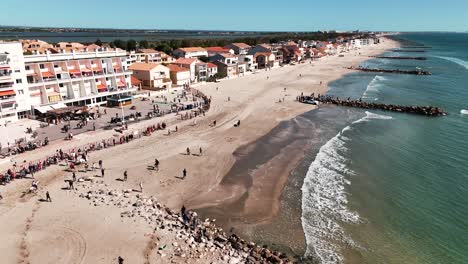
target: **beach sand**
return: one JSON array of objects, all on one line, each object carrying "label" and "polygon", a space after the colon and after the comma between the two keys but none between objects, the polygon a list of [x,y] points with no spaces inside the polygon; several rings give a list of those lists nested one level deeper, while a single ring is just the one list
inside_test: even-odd
[{"label": "beach sand", "polygon": [[[189,209],[195,210],[228,204],[229,213],[247,226],[271,223],[281,207],[282,193],[292,168],[301,160],[303,149],[299,142],[274,151],[272,155],[258,153],[259,157],[247,162],[245,166],[263,165],[248,173],[244,173],[236,178],[231,169],[244,152],[248,152],[254,142],[268,133],[281,122],[313,109],[314,106],[297,103],[294,98],[301,93],[326,93],[328,83],[351,71],[343,67],[356,66],[370,56],[396,46],[395,42],[386,39],[379,45],[347,53],[342,57],[327,57],[315,62],[283,67],[217,83],[210,83],[196,88],[212,98],[211,109],[193,125],[193,120],[177,121],[174,116],[165,117],[170,124],[177,123],[179,131],[168,136],[162,131],[128,144],[92,153],[91,161],[103,160],[106,173],[104,180],[109,188],[126,189],[131,188],[138,189],[138,184],[142,182],[145,194],[151,194],[171,208],[178,210],[183,204]],[[9,263],[112,263],[120,255],[124,256],[126,263],[145,263],[151,227],[143,221],[121,220],[119,208],[90,205],[88,201],[78,198],[79,190],[75,193],[61,188],[66,186],[63,180],[72,176],[63,171],[63,167],[54,167],[36,175],[41,181],[39,195],[20,197],[22,192],[30,186],[30,180],[16,181],[0,189],[5,199],[0,202],[0,224],[2,262]],[[100,131],[81,135],[71,142],[56,142],[40,150],[15,157],[17,161],[37,159],[58,149],[81,145],[98,139],[112,137],[113,131]],[[44,195],[46,189],[51,193],[54,203],[42,203],[37,200]],[[148,170],[147,166],[152,165],[155,158],[161,161],[159,172]],[[201,146],[204,155],[184,155],[188,146],[195,154]],[[123,170],[128,170],[128,182],[115,181],[123,175]],[[142,122],[129,128],[133,129],[144,127],[148,123]],[[179,179],[185,167],[189,173],[184,180]],[[300,234],[296,234],[300,245],[305,242]],[[12,164],[5,162],[0,165],[1,170]],[[237,120],[241,120],[240,128],[232,126]],[[218,121],[216,127],[209,126],[214,120]],[[148,263],[157,263],[156,256]],[[284,102],[277,102],[284,97]],[[224,222],[226,228],[230,223]]]}]

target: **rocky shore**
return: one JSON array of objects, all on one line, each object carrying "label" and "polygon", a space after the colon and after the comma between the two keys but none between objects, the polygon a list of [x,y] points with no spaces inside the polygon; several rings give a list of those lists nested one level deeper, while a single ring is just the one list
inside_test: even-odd
[{"label": "rocky shore", "polygon": [[[89,200],[91,206],[111,206],[118,207],[121,211],[121,218],[135,219],[142,218],[154,230],[150,237],[154,238],[150,242],[149,248],[157,254],[147,253],[149,263],[156,261],[160,263],[185,263],[202,259],[211,261],[207,263],[227,263],[231,264],[240,263],[293,263],[285,254],[257,245],[253,242],[246,241],[234,234],[228,235],[222,229],[217,227],[215,219],[206,219],[202,221],[195,212],[187,211],[185,222],[181,212],[176,212],[170,209],[151,196],[147,196],[140,192],[132,189],[117,190],[109,188],[105,181],[90,177],[79,179],[77,185],[79,197]],[[163,236],[164,240],[158,238]]]}]

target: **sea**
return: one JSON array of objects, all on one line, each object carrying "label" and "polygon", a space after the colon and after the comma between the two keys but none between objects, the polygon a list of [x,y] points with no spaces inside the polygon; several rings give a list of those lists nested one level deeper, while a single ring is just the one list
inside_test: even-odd
[{"label": "sea", "polygon": [[414,69],[419,68],[433,72],[430,76],[358,73],[349,74],[330,84],[328,95],[389,104],[439,106],[449,113],[443,117],[430,117],[380,111],[328,106],[307,113],[301,117],[321,125],[314,128],[325,132],[320,134],[323,144],[312,145],[303,162],[307,162],[302,185],[301,220],[307,244],[305,255],[325,264],[346,263],[366,263],[457,264],[468,263],[468,33],[403,33],[398,38],[412,41],[426,46],[424,53],[386,52],[384,56],[424,56],[427,60],[404,60],[372,59],[362,63],[365,67],[393,69]]}]

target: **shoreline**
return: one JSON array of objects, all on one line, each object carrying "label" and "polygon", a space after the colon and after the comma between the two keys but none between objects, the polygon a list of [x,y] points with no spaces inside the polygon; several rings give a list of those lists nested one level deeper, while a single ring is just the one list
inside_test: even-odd
[{"label": "shoreline", "polygon": [[[232,155],[238,149],[252,144],[271,131],[282,121],[289,120],[314,108],[294,102],[295,97],[302,92],[326,93],[328,82],[338,79],[349,71],[342,68],[367,60],[369,55],[381,53],[392,45],[380,44],[374,49],[360,50],[354,53],[347,53],[344,58],[328,57],[311,65],[303,64],[276,69],[204,86],[196,88],[214,99],[208,114],[193,127],[188,121],[178,122],[179,132],[167,137],[161,132],[136,142],[110,150],[106,149],[90,155],[92,160],[102,159],[110,177],[106,179],[106,184],[111,188],[138,188],[138,183],[142,181],[146,193],[150,193],[172,209],[178,209],[184,204],[190,209],[219,204],[236,198],[247,189],[234,185],[228,190],[219,188],[223,180],[236,163],[236,158]],[[1,231],[9,241],[5,246],[12,252],[5,253],[6,261],[14,259],[19,253],[19,235],[24,229],[24,223],[31,221],[29,231],[34,233],[37,227],[52,221],[57,224],[74,227],[79,230],[88,247],[97,247],[86,255],[87,262],[97,262],[102,261],[99,257],[103,254],[109,259],[121,251],[128,253],[130,262],[143,263],[141,251],[145,247],[147,238],[142,238],[146,231],[144,223],[135,223],[133,238],[121,241],[123,231],[109,232],[125,226],[110,213],[113,209],[101,208],[99,212],[85,204],[78,204],[65,191],[60,190],[61,182],[60,176],[56,177],[47,171],[50,182],[45,180],[40,195],[48,189],[61,206],[51,206],[42,205],[32,220],[28,220],[27,212],[34,209],[36,197],[19,203],[15,199],[15,191],[24,190],[30,183],[18,181],[2,189],[2,195],[7,187],[13,198],[6,197],[1,209],[0,220],[11,224],[10,228],[0,227]],[[281,195],[289,175],[288,167],[277,174],[258,171],[259,175],[265,175],[264,181],[268,182],[273,176],[276,181],[267,188],[276,190],[270,194],[262,184],[250,185],[263,190],[257,198],[266,198],[251,203],[253,212],[260,206],[265,207],[265,211],[272,214],[254,219],[251,224],[269,222],[277,212],[281,203]],[[45,260],[50,256],[44,253],[46,247],[27,239],[26,243],[32,248],[31,255],[34,259]],[[98,218],[107,220],[90,225],[89,220],[82,223],[70,219],[80,219],[88,213],[94,213]],[[181,155],[187,147],[194,149],[203,148],[203,157]],[[161,169],[158,173],[145,169],[156,157],[161,161]],[[114,180],[122,175],[124,169],[129,170],[129,182],[123,183]],[[103,243],[109,243],[110,249],[104,253],[96,249]],[[177,178],[184,167],[188,172],[188,179],[181,180]],[[242,120],[242,125],[238,128],[233,128],[233,123],[238,120]],[[70,176],[59,168],[53,174]],[[102,137],[112,132],[102,132],[94,137]],[[20,157],[38,157],[39,152]],[[208,125],[217,120],[218,124],[214,129]],[[54,144],[47,150],[53,152],[58,144]],[[285,103],[275,103],[282,97],[286,98]],[[58,209],[62,206],[68,210],[64,213]],[[123,249],[128,243],[132,243],[131,247]],[[14,223],[5,219],[17,219]],[[37,177],[44,177],[41,172]]]}]

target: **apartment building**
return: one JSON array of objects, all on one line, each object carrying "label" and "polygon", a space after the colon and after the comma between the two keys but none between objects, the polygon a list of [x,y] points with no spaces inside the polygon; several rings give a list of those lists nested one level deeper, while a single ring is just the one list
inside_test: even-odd
[{"label": "apartment building", "polygon": [[133,76],[142,82],[142,88],[144,89],[155,90],[171,88],[172,82],[170,78],[170,72],[169,68],[160,64],[148,63],[133,63],[129,69],[133,72]]},{"label": "apartment building", "polygon": [[4,67],[11,67],[11,78],[2,87],[5,91],[9,90],[10,95],[5,95],[1,98],[11,100],[13,91],[15,99],[14,110],[9,106],[10,112],[4,111],[2,106],[2,116],[8,114],[11,119],[15,120],[30,115],[42,114],[50,110],[75,105],[95,105],[106,104],[109,97],[120,95],[129,95],[137,89],[131,85],[131,71],[127,69],[126,52],[118,49],[114,50],[92,47],[94,51],[86,51],[88,47],[71,47],[67,50],[66,43],[63,50],[57,50],[59,47],[49,48],[48,44],[44,47],[33,47],[38,51],[31,55],[24,55],[21,43],[0,43],[0,53],[7,54],[6,58],[3,62]]},{"label": "apartment building", "polygon": [[180,48],[173,51],[173,53],[174,57],[179,58],[193,58],[204,57],[208,57],[208,52],[206,49],[199,47],[189,47],[185,48]]}]

